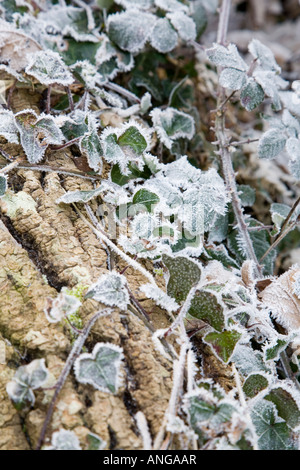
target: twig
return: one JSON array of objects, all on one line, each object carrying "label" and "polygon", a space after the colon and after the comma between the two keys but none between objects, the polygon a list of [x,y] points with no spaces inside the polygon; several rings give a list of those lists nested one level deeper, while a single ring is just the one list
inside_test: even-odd
[{"label": "twig", "polygon": [[230,141],[229,146],[233,146],[235,147],[243,145],[248,144],[255,142],[257,142],[260,140],[258,139],[249,139],[242,141],[237,141],[231,142]]},{"label": "twig", "polygon": [[141,101],[137,96],[124,88],[114,83],[108,82],[103,85],[104,87],[116,92],[117,93],[122,95],[128,99],[130,101],[140,103]]},{"label": "twig", "polygon": [[25,157],[24,156],[20,156],[22,157],[19,157],[15,160],[9,164],[5,166],[0,169],[0,174],[4,174],[7,173],[17,167],[18,167],[21,162],[24,161]]},{"label": "twig", "polygon": [[[87,175],[81,172],[75,170],[75,171],[64,170],[63,168],[55,167],[40,165],[34,165],[23,163],[25,164],[19,165],[14,165],[21,169],[45,172],[53,172],[69,176],[77,177],[93,181],[97,181],[101,179],[101,178],[102,177],[98,176]],[[7,169],[9,165],[3,166],[0,165],[0,173],[2,173]],[[9,172],[11,169],[13,168],[9,168]]]},{"label": "twig", "polygon": [[260,263],[268,256],[270,252],[278,246],[278,245],[285,237],[291,231],[297,226],[297,222],[295,220],[284,232],[280,232],[279,236],[276,239],[271,245],[268,249],[260,259],[259,261]]},{"label": "twig", "polygon": [[48,426],[50,423],[54,410],[57,399],[63,387],[68,376],[75,361],[80,354],[83,346],[89,334],[91,329],[94,325],[98,319],[111,313],[113,311],[110,309],[106,309],[97,312],[88,322],[82,331],[80,335],[76,340],[69,355],[64,367],[60,375],[55,387],[55,392],[50,403],[45,420],[44,421],[37,445],[36,450],[40,450],[42,445],[44,441]]},{"label": "twig", "polygon": [[275,242],[277,238],[279,238],[281,232],[283,232],[288,225],[288,224],[296,210],[300,203],[300,197],[298,197],[298,198],[294,204],[293,205],[289,213],[283,223],[281,227],[280,233],[279,233],[275,239]]}]

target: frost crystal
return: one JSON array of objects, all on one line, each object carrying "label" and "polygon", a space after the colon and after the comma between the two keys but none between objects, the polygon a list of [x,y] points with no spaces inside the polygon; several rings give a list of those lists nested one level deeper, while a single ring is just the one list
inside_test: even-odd
[{"label": "frost crystal", "polygon": [[0,135],[4,137],[8,142],[18,144],[19,142],[19,137],[18,130],[16,125],[14,116],[12,112],[7,110],[2,110],[1,108],[0,113]]},{"label": "frost crystal", "polygon": [[176,11],[173,13],[169,13],[167,16],[170,20],[175,29],[177,30],[179,35],[183,40],[187,41],[196,39],[196,26],[192,18],[191,18],[186,15],[181,11]]},{"label": "frost crystal", "polygon": [[53,433],[51,440],[51,446],[45,447],[44,446],[43,450],[54,450],[71,451],[69,450],[75,451],[82,450],[80,446],[80,443],[78,438],[74,432],[61,429],[60,431]]},{"label": "frost crystal", "polygon": [[150,114],[152,118],[153,124],[161,141],[162,141],[167,148],[171,148],[174,140],[181,138],[185,138],[190,139],[194,136],[195,130],[195,126],[194,119],[186,113],[179,111],[170,107],[165,110],[162,110],[156,107]]},{"label": "frost crystal", "polygon": [[125,277],[116,272],[111,272],[111,273],[102,275],[97,282],[92,285],[89,289],[86,295],[86,298],[92,298],[97,301],[105,304],[109,306],[113,306],[118,307],[123,310],[126,310],[129,302],[129,294],[126,288],[127,281]]},{"label": "frost crystal", "polygon": [[153,47],[161,53],[165,53],[171,51],[176,47],[178,40],[178,36],[176,32],[172,26],[167,18],[159,18],[156,23],[152,32],[150,42]]}]

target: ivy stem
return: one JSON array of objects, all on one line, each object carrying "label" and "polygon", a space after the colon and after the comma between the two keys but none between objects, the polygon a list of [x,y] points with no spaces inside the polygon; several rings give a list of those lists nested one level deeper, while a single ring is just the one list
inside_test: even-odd
[{"label": "ivy stem", "polygon": [[[219,83],[218,88],[218,93],[217,112],[215,122],[215,129],[216,139],[218,143],[219,153],[221,159],[224,179],[228,191],[231,196],[231,200],[236,220],[239,233],[241,237],[246,256],[246,257],[254,262],[256,269],[256,277],[262,277],[262,270],[255,253],[250,235],[249,236],[248,227],[245,221],[241,202],[239,197],[235,178],[235,174],[229,149],[229,140],[226,135],[225,124],[225,115],[222,107],[225,97],[225,90]],[[219,44],[225,46],[227,34],[229,17],[231,5],[231,0],[223,0],[220,13],[217,39]],[[220,74],[220,67],[218,71]]]},{"label": "ivy stem", "polygon": [[38,441],[36,448],[36,450],[40,450],[45,438],[48,426],[51,421],[57,399],[64,385],[74,363],[80,354],[86,340],[89,334],[91,329],[99,318],[103,317],[111,313],[113,311],[110,309],[105,309],[98,312],[87,322],[80,335],[76,340],[68,357],[64,367],[61,373],[55,386],[55,391],[49,406],[42,428]]}]

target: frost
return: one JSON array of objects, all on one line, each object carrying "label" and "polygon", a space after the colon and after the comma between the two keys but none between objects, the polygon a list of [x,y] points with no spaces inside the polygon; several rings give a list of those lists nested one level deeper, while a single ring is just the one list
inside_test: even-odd
[{"label": "frost", "polygon": [[193,261],[187,257],[177,256],[179,257],[172,257],[163,255],[162,260],[164,264],[167,268],[169,272],[169,278],[167,286],[167,294],[176,300],[176,302],[180,302],[186,299],[192,287],[198,283],[199,283],[201,276],[201,270],[197,263]]},{"label": "frost", "polygon": [[194,136],[195,130],[195,126],[194,119],[186,113],[177,110],[174,108],[170,107],[164,110],[156,108],[149,114],[151,115],[154,127],[160,139],[164,144],[167,148],[171,148],[174,141],[180,138],[185,138],[190,139]]},{"label": "frost", "polygon": [[38,52],[29,56],[29,62],[25,70],[27,74],[35,77],[40,83],[48,86],[54,84],[59,84],[65,86],[72,84],[74,80],[71,74],[58,53],[50,50]]},{"label": "frost", "polygon": [[95,189],[96,190],[89,190],[83,191],[85,190],[79,190],[71,192],[68,192],[55,201],[58,204],[62,203],[69,204],[78,202],[85,203],[93,199],[101,194],[103,190],[103,186],[101,185],[100,187]]},{"label": "frost", "polygon": [[165,53],[173,50],[177,45],[178,40],[178,36],[176,32],[172,26],[167,18],[159,18],[156,23],[152,32],[150,42],[153,47],[161,53]]},{"label": "frost", "polygon": [[282,152],[285,147],[287,139],[285,136],[280,133],[275,129],[271,129],[264,133],[259,142],[258,151],[259,157],[267,159],[273,159]]},{"label": "frost", "polygon": [[4,196],[6,192],[7,188],[7,177],[2,175],[0,175],[0,198]]},{"label": "frost", "polygon": [[73,431],[69,431],[62,429],[60,431],[53,433],[51,440],[51,446],[44,447],[43,450],[47,450],[48,451],[52,450],[59,451],[57,450],[68,451],[75,451],[82,450],[80,444],[79,440],[75,433]]},{"label": "frost", "polygon": [[225,68],[221,73],[219,79],[220,83],[224,88],[228,88],[232,90],[239,90],[245,85],[247,80],[247,76],[245,72],[237,69],[231,68]]},{"label": "frost", "polygon": [[28,365],[19,367],[11,382],[8,383],[6,389],[8,394],[11,399],[17,406],[22,407],[28,404],[33,405],[35,402],[35,397],[33,391],[43,386],[49,380],[49,373],[45,365],[45,359],[38,359],[33,361]]},{"label": "frost", "polygon": [[101,173],[102,167],[102,160],[101,156],[103,152],[97,130],[98,126],[94,117],[91,113],[87,115],[88,129],[80,141],[80,148],[83,154],[87,156],[88,163],[90,167],[96,172]]},{"label": "frost", "polygon": [[39,116],[32,110],[25,110],[15,114],[16,125],[20,133],[20,138],[22,146],[30,163],[39,163],[43,158],[47,148],[51,144],[58,145],[62,143],[64,139],[64,137],[55,120],[51,115],[42,114]]},{"label": "frost", "polygon": [[149,240],[151,237],[155,227],[157,226],[155,218],[149,214],[138,214],[134,219],[132,223],[132,231],[134,236],[141,239],[145,239]]},{"label": "frost", "polygon": [[188,7],[181,2],[177,0],[154,0],[156,6],[166,11],[177,11],[186,12],[188,11]]},{"label": "frost", "polygon": [[121,275],[116,272],[110,272],[112,273],[102,275],[89,289],[86,295],[86,298],[92,298],[97,301],[105,304],[109,306],[113,306],[118,307],[122,310],[126,310],[129,303],[129,295],[128,291],[126,287],[127,281],[125,277]]},{"label": "frost", "polygon": [[155,303],[161,307],[169,312],[173,312],[178,310],[180,307],[178,303],[173,300],[175,299],[172,298],[160,289],[157,287],[155,287],[151,284],[141,285],[140,289],[147,297],[155,301]]},{"label": "frost", "polygon": [[243,88],[241,91],[241,95],[240,96],[241,100],[241,104],[247,109],[245,110],[251,111],[253,110],[263,102],[264,98],[264,92],[261,86],[252,78],[248,79],[247,83]]},{"label": "frost", "polygon": [[116,3],[124,7],[125,8],[130,8],[135,7],[141,9],[147,10],[153,6],[154,2],[154,0],[115,0],[115,4]]},{"label": "frost", "polygon": [[0,135],[4,137],[8,142],[18,144],[19,142],[19,135],[15,120],[14,115],[11,111],[1,109],[0,112]]},{"label": "frost", "polygon": [[146,43],[150,38],[154,26],[156,21],[156,17],[150,13],[146,13],[136,9],[131,9],[120,13],[116,13],[108,17],[107,28],[110,39],[122,49],[134,53],[138,52],[143,49]]},{"label": "frost", "polygon": [[103,392],[115,394],[120,386],[120,368],[123,357],[123,349],[113,344],[105,343],[98,343],[94,348],[91,354],[87,353],[81,354],[75,362],[74,367],[75,376],[78,382],[91,385],[98,390]]},{"label": "frost", "polygon": [[281,69],[277,63],[272,52],[268,47],[264,45],[257,39],[253,39],[249,44],[248,49],[252,56],[257,59],[260,66],[263,70],[267,70],[279,73],[281,72]]},{"label": "frost", "polygon": [[57,297],[56,299],[47,299],[47,304],[44,310],[47,320],[51,323],[55,323],[59,322],[64,318],[70,316],[76,312],[81,306],[81,302],[75,296],[69,295],[62,291]]},{"label": "frost", "polygon": [[196,27],[195,23],[192,18],[191,18],[186,15],[181,11],[176,11],[173,13],[169,13],[167,16],[170,20],[175,29],[177,30],[179,35],[183,40],[187,41],[196,39]]},{"label": "frost", "polygon": [[215,65],[227,68],[231,68],[246,72],[249,68],[240,55],[237,48],[234,44],[229,44],[228,47],[222,46],[223,45],[214,44],[213,48],[207,49],[206,53],[208,57]]}]

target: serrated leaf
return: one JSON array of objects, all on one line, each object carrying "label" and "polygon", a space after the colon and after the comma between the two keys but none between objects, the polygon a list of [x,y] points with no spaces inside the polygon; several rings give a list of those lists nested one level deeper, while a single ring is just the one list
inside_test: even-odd
[{"label": "serrated leaf", "polygon": [[240,96],[242,106],[248,111],[252,111],[263,102],[265,96],[264,91],[260,85],[251,77],[248,80],[246,85],[242,88]]},{"label": "serrated leaf", "polygon": [[242,335],[239,331],[232,329],[233,330],[224,331],[220,333],[218,332],[210,332],[205,336],[204,341],[212,347],[216,354],[223,362],[227,363],[230,359],[239,340],[241,339]]},{"label": "serrated leaf", "polygon": [[109,274],[105,274],[100,277],[89,289],[86,295],[86,298],[92,298],[97,301],[109,306],[116,306],[121,309],[126,310],[129,302],[129,295],[128,291],[126,287],[127,282],[125,277],[116,272],[110,272]]},{"label": "serrated leaf", "polygon": [[190,308],[188,314],[195,318],[196,318],[205,322],[216,330],[220,332],[222,331],[225,325],[224,311],[224,307],[219,303],[216,297],[213,293],[202,290],[197,292],[191,302]]},{"label": "serrated leaf", "polygon": [[274,158],[282,152],[285,147],[287,139],[283,134],[279,132],[275,129],[271,129],[265,132],[259,142],[258,153],[260,158],[270,159]]},{"label": "serrated leaf", "polygon": [[198,265],[191,260],[185,257],[175,257],[173,258],[163,254],[162,261],[168,269],[170,277],[167,286],[167,291],[168,295],[174,298],[178,302],[184,301],[189,293],[190,289],[196,284],[200,281],[201,271]]},{"label": "serrated leaf", "polygon": [[0,175],[0,198],[4,196],[7,190],[7,177],[2,175]]},{"label": "serrated leaf", "polygon": [[107,26],[108,34],[110,38],[117,46],[126,51],[133,53],[140,52],[150,37],[157,18],[150,13],[146,13],[136,9],[131,9],[120,13],[113,14],[108,17]]},{"label": "serrated leaf", "polygon": [[162,53],[166,53],[171,51],[177,46],[178,40],[178,34],[172,26],[167,18],[159,18],[156,23],[152,32],[150,40],[151,45],[158,51]]},{"label": "serrated leaf", "polygon": [[276,406],[272,403],[265,400],[261,400],[256,402],[252,409],[251,414],[252,421],[256,429],[256,432],[258,436],[258,445],[260,450],[296,450],[295,443],[293,440],[292,432],[284,420],[278,417]]},{"label": "serrated leaf", "polygon": [[67,67],[58,53],[48,49],[44,51],[40,51],[30,56],[28,65],[25,70],[28,75],[32,75],[41,83],[45,85],[59,84],[65,86],[72,84],[74,80],[72,76]]},{"label": "serrated leaf", "polygon": [[249,44],[248,49],[251,54],[258,62],[261,68],[279,73],[281,72],[281,69],[275,60],[273,52],[266,46],[257,39],[253,39]]},{"label": "serrated leaf", "polygon": [[248,376],[243,385],[243,390],[246,396],[250,398],[254,398],[260,392],[268,387],[269,383],[266,377],[260,374],[252,374]]},{"label": "serrated leaf", "polygon": [[74,367],[75,375],[78,382],[91,385],[98,390],[108,393],[116,393],[119,387],[120,383],[119,377],[120,373],[120,367],[123,356],[123,349],[115,345],[107,343],[98,343],[91,354],[87,353],[81,354],[75,362]]}]

